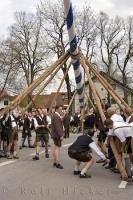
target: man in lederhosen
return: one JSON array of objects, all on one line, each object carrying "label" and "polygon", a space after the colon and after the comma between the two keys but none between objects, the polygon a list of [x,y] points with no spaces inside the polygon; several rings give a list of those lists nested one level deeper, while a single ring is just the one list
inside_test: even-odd
[{"label": "man in lederhosen", "polygon": [[55,109],[55,113],[52,115],[51,120],[51,135],[54,142],[53,155],[53,157],[54,161],[53,166],[59,169],[63,169],[63,167],[60,163],[60,148],[61,148],[64,135],[64,130],[63,125],[62,114],[63,114],[62,110],[62,106],[56,106]]},{"label": "man in lederhosen", "polygon": [[[68,149],[68,153],[69,157],[75,160],[76,162],[74,170],[74,175],[79,175],[80,178],[90,178],[91,176],[87,174],[87,171],[91,168],[94,163],[95,159],[93,158],[92,153],[91,155],[92,150],[100,157],[102,158],[103,162],[108,162],[108,161],[105,156],[99,149],[95,143],[92,138],[94,134],[95,133],[91,130],[88,130],[88,132],[86,132],[86,134],[79,136],[76,140]],[[84,168],[81,170],[79,169],[81,161],[82,162],[86,163],[85,164]]]},{"label": "man in lederhosen", "polygon": [[10,159],[14,158],[16,159],[20,158],[18,156],[17,150],[18,152],[18,134],[17,119],[15,116],[15,115],[11,110],[7,116],[6,115],[5,123],[5,127],[7,135],[7,140],[8,144],[7,151],[7,158]]},{"label": "man in lederhosen", "polygon": [[36,154],[33,158],[33,160],[39,160],[39,156],[40,142],[42,139],[45,143],[45,157],[48,158],[49,158],[48,148],[49,134],[48,125],[47,118],[44,114],[43,116],[43,113],[41,109],[39,109],[38,108],[37,113],[34,119],[34,123],[36,134]]},{"label": "man in lederhosen", "polygon": [[22,135],[22,143],[20,147],[21,150],[23,146],[24,148],[25,146],[25,144],[24,144],[27,137],[28,141],[28,145],[30,149],[32,147],[31,142],[31,124],[32,120],[31,113],[26,112],[24,116],[23,128]]},{"label": "man in lederhosen", "polygon": [[0,120],[1,128],[0,133],[1,131],[0,136],[1,134],[0,138],[1,142],[0,140],[0,147],[1,153],[0,157],[5,157],[7,153],[7,132],[5,127],[5,123],[6,115],[2,115],[4,116],[1,116]]}]

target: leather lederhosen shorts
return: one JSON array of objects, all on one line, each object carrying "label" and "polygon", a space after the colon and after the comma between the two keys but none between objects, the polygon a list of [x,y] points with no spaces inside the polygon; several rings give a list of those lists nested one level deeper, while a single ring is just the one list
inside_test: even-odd
[{"label": "leather lederhosen shorts", "polygon": [[77,160],[81,162],[87,162],[91,160],[92,158],[91,154],[87,151],[88,152],[78,152],[74,150],[68,150],[68,154],[70,158]]},{"label": "leather lederhosen shorts", "polygon": [[13,127],[11,130],[11,131],[8,132],[8,137],[9,143],[13,143],[11,142],[18,140],[18,131],[17,127]]}]

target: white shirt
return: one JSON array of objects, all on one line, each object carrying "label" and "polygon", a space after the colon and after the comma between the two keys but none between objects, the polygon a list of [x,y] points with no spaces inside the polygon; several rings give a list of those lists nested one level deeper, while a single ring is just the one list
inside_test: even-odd
[{"label": "white shirt", "polygon": [[49,117],[47,114],[46,119],[48,123],[48,125],[51,125],[51,120],[50,115]]},{"label": "white shirt", "polygon": [[28,117],[28,118],[30,121],[30,129],[31,127],[32,117]]},{"label": "white shirt", "polygon": [[[34,124],[35,129],[37,129],[37,128],[39,125],[36,119],[37,118],[33,118]],[[48,123],[48,125],[51,125],[51,118],[48,116],[46,116],[46,119]],[[38,117],[42,120],[42,119],[39,115]]]},{"label": "white shirt", "polygon": [[[37,129],[39,125],[35,117],[33,119],[35,129]],[[41,120],[40,116],[39,117]]]},{"label": "white shirt", "polygon": [[89,146],[91,149],[93,151],[101,158],[104,160],[106,159],[105,155],[102,153],[95,143],[96,142],[93,142],[89,144]]},{"label": "white shirt", "polygon": [[[122,119],[121,115],[117,114],[113,114],[110,119],[114,122],[124,122],[123,117]],[[113,130],[111,129],[109,129],[108,135],[113,135]]]},{"label": "white shirt", "polygon": [[133,137],[133,129],[130,125],[125,122],[114,122],[113,127],[113,129],[110,129],[110,130],[108,134],[108,135],[113,136],[115,136],[119,138],[121,142],[124,142],[125,141],[127,137]]},{"label": "white shirt", "polygon": [[17,124],[13,116],[11,115],[10,114],[11,119],[11,123],[13,128],[17,126]]},{"label": "white shirt", "polygon": [[113,114],[110,119],[114,122],[124,122],[123,117],[122,119],[121,115],[115,114]]}]

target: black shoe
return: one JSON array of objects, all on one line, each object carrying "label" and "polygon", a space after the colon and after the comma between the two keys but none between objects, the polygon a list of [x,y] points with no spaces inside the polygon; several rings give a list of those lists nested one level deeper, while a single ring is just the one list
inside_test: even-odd
[{"label": "black shoe", "polygon": [[49,154],[47,152],[45,155],[45,158],[49,158]]},{"label": "black shoe", "polygon": [[33,158],[33,160],[39,160],[39,156],[37,155],[36,154]]},{"label": "black shoe", "polygon": [[56,167],[56,162],[54,162],[53,165],[53,167]]},{"label": "black shoe", "polygon": [[91,175],[87,175],[86,173],[84,174],[80,174],[80,176],[78,177],[83,178],[91,178]]},{"label": "black shoe", "polygon": [[110,170],[115,173],[119,173],[118,174],[120,173],[118,169],[114,168],[111,168]]},{"label": "black shoe", "polygon": [[53,166],[59,169],[63,169],[63,166],[59,163],[53,163]]},{"label": "black shoe", "polygon": [[105,167],[105,169],[113,169],[113,167],[108,165],[108,166]]},{"label": "black shoe", "polygon": [[74,170],[73,173],[74,175],[78,175],[82,172],[78,170],[79,171]]},{"label": "black shoe", "polygon": [[7,155],[7,159],[13,159],[13,155],[11,154],[9,155]]},{"label": "black shoe", "polygon": [[36,148],[32,145],[30,145],[29,148]]},{"label": "black shoe", "polygon": [[57,165],[56,163],[56,168],[61,169],[63,169],[63,167],[59,162]]},{"label": "black shoe", "polygon": [[28,147],[26,145],[22,145],[22,147]]},{"label": "black shoe", "polygon": [[102,159],[99,160],[97,160],[96,163],[104,163],[106,161]]},{"label": "black shoe", "polygon": [[19,159],[19,156],[18,155],[14,155],[13,158],[15,159]]}]

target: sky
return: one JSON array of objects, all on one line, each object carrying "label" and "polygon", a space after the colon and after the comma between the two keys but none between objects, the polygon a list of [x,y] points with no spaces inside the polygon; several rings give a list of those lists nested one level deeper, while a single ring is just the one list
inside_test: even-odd
[{"label": "sky", "polygon": [[[8,28],[14,21],[14,12],[19,11],[35,12],[36,7],[40,0],[0,0],[0,38],[4,38],[6,37],[8,32]],[[91,0],[71,0],[74,6],[81,8],[85,3],[90,4],[90,5],[94,11],[99,12],[99,11],[103,11],[112,16],[117,15],[124,16],[124,17],[128,15],[133,15],[133,0]],[[45,1],[47,0],[43,0],[41,1]],[[62,0],[58,0],[60,1]]]}]

